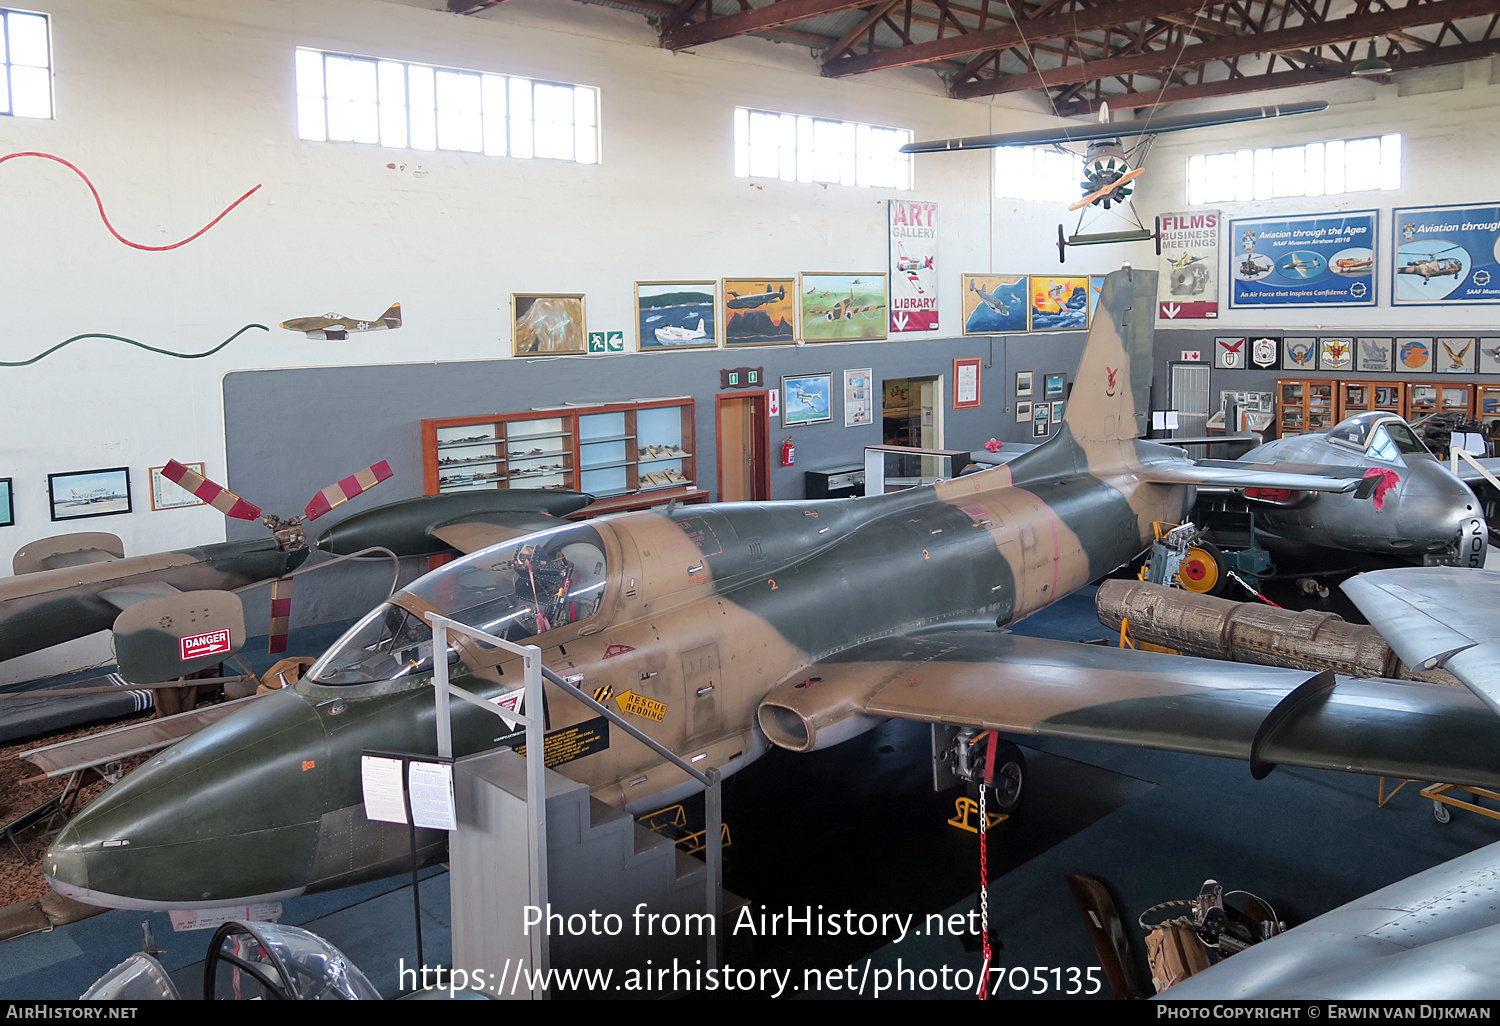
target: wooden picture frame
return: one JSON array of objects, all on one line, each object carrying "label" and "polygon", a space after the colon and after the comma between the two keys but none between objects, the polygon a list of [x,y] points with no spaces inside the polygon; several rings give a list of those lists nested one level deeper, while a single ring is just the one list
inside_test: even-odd
[{"label": "wooden picture frame", "polygon": [[1045,391],[1043,397],[1047,400],[1064,399],[1066,391],[1066,373],[1046,374],[1044,381]]},{"label": "wooden picture frame", "polygon": [[767,277],[763,278],[722,278],[719,303],[722,336],[725,347],[732,348],[759,345],[791,345],[796,343],[796,281],[792,278]]},{"label": "wooden picture frame", "polygon": [[587,347],[585,296],[581,294],[552,294],[512,293],[510,302],[512,352],[516,356],[586,355]]},{"label": "wooden picture frame", "polygon": [[53,522],[131,513],[132,509],[128,466],[72,472],[48,474],[49,506]]},{"label": "wooden picture frame", "polygon": [[1030,398],[1033,394],[1033,371],[1022,371],[1015,374],[1015,395],[1019,398]]},{"label": "wooden picture frame", "polygon": [[716,280],[701,281],[639,281],[635,283],[635,317],[639,352],[668,352],[719,346],[718,285]]},{"label": "wooden picture frame", "polygon": [[981,376],[982,360],[978,358],[956,358],[953,362],[953,410],[977,408],[981,406]]},{"label": "wooden picture frame", "polygon": [[885,341],[888,337],[888,295],[886,273],[803,272],[799,275],[798,296],[798,336],[804,343]]},{"label": "wooden picture frame", "polygon": [[961,278],[961,313],[963,320],[963,335],[1024,334],[1029,328],[1029,275],[1011,275],[964,273]]},{"label": "wooden picture frame", "polygon": [[1032,418],[1032,409],[1033,403],[1030,401],[1017,402],[1015,409],[1015,423],[1029,423]]},{"label": "wooden picture frame", "polygon": [[[205,505],[205,501],[161,475],[164,466],[148,468],[150,487],[149,498],[152,511],[156,511]],[[206,464],[202,462],[189,462],[182,465],[202,476],[206,476]]]}]

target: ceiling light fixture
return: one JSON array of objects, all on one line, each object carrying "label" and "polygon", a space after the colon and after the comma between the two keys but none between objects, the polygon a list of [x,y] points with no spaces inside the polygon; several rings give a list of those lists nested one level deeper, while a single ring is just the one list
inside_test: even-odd
[{"label": "ceiling light fixture", "polygon": [[1356,76],[1370,76],[1388,74],[1394,70],[1390,63],[1376,55],[1376,42],[1372,38],[1369,43],[1367,57],[1353,66],[1351,73]]}]

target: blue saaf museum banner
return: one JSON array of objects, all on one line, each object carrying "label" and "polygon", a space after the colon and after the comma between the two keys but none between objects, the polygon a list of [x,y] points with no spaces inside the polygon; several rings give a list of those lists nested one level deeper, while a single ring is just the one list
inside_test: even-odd
[{"label": "blue saaf museum banner", "polygon": [[1230,306],[1246,308],[1277,307],[1376,306],[1375,277],[1377,210],[1301,215],[1289,217],[1233,220],[1229,225],[1231,288]]},{"label": "blue saaf museum banner", "polygon": [[1393,305],[1500,304],[1500,204],[1401,208],[1394,209],[1394,242]]}]

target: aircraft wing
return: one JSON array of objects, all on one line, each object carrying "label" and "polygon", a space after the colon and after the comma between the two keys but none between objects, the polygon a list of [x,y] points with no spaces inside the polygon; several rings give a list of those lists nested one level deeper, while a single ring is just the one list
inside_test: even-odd
[{"label": "aircraft wing", "polygon": [[1075,122],[1059,127],[999,134],[910,143],[900,147],[903,153],[920,153],[1019,146],[1039,146],[1158,134],[1324,110],[1329,105],[1323,101],[1308,102],[1160,117],[1151,117],[1128,121],[1099,122]]},{"label": "aircraft wing", "polygon": [[540,511],[480,511],[434,526],[427,533],[448,545],[466,554],[528,534],[546,530],[562,525],[565,521]]},{"label": "aircraft wing", "polygon": [[181,594],[180,590],[167,583],[159,581],[144,582],[127,584],[99,592],[99,596],[122,611],[142,601]]},{"label": "aircraft wing", "polygon": [[1427,669],[1440,666],[1450,671],[1495,711],[1500,713],[1500,625],[1495,616],[1500,607],[1500,571],[1454,567],[1408,567],[1364,573],[1343,583],[1343,590],[1407,665]]},{"label": "aircraft wing", "polygon": [[839,708],[838,698],[867,715],[1112,743],[1248,760],[1257,778],[1281,764],[1494,787],[1500,775],[1493,753],[1500,740],[1500,720],[1463,688],[1407,681],[1374,680],[1024,637],[987,629],[960,629],[878,639],[812,666],[798,689],[777,688],[773,722],[789,724],[798,707]]},{"label": "aircraft wing", "polygon": [[1365,473],[1365,468],[1279,462],[1255,463],[1232,460],[1204,459],[1191,464],[1168,462],[1147,464],[1139,476],[1152,483],[1181,484],[1203,487],[1286,489],[1297,491],[1347,492],[1359,487]]},{"label": "aircraft wing", "polygon": [[[1477,467],[1465,460],[1460,460],[1458,468],[1455,472],[1458,477],[1467,483],[1475,483],[1485,480],[1484,474]],[[1500,477],[1500,457],[1479,458],[1475,461],[1492,475]],[[1444,466],[1449,466],[1448,462],[1444,460]]]}]

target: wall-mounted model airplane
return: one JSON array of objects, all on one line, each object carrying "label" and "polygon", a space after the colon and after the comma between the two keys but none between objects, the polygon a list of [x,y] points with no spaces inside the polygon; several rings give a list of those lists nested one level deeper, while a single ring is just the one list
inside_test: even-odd
[{"label": "wall-mounted model airplane", "polygon": [[[1059,261],[1064,263],[1067,246],[1157,240],[1159,256],[1160,226],[1148,230],[1131,208],[1133,230],[1080,234],[1088,207],[1095,206],[1108,210],[1112,204],[1127,205],[1155,137],[1160,134],[1326,110],[1328,103],[1319,101],[1161,117],[1147,116],[1121,122],[1110,122],[1107,105],[1100,109],[1098,123],[1080,122],[1054,128],[910,143],[900,148],[903,153],[930,153],[1006,147],[1048,146],[1083,158],[1082,199],[1067,209],[1083,211],[1072,235],[1067,235],[1061,224],[1058,230]],[[1121,140],[1137,137],[1138,141],[1127,149]]]},{"label": "wall-mounted model airplane", "polygon": [[[69,822],[43,860],[54,889],[82,900],[115,907],[210,907],[326,889],[398,870],[406,863],[405,829],[367,821],[361,804],[360,751],[435,751],[431,632],[421,617],[432,610],[496,635],[538,644],[551,671],[618,706],[658,741],[702,766],[733,773],[774,745],[805,752],[837,744],[894,717],[961,727],[963,759],[944,747],[954,770],[980,765],[984,730],[1035,733],[1249,759],[1259,773],[1283,763],[1491,786],[1499,783],[1500,719],[1461,688],[1354,680],[1287,670],[1023,638],[995,630],[1133,559],[1154,540],[1153,522],[1182,520],[1197,485],[1349,491],[1357,477],[1286,472],[1274,466],[1196,464],[1178,449],[1139,439],[1148,408],[1156,273],[1124,270],[1107,277],[1059,432],[1009,464],[951,481],[853,500],[723,504],[624,514],[486,545],[481,528],[468,541],[474,551],[413,583],[359,621],[299,682],[194,735],[131,774]],[[652,809],[698,787],[658,755],[623,736],[603,733],[556,768],[616,807]],[[459,685],[487,698],[513,692],[522,679],[515,659],[458,636],[446,658]],[[496,745],[494,719],[466,706],[453,710],[453,747],[461,755]],[[555,732],[595,720],[573,691],[551,683],[545,711]],[[418,843],[431,858],[442,837],[423,832]]]},{"label": "wall-mounted model airplane", "polygon": [[402,325],[400,302],[393,304],[376,319],[362,320],[331,312],[319,317],[294,318],[280,324],[282,328],[305,333],[308,339],[345,340],[349,333],[398,328]]}]

